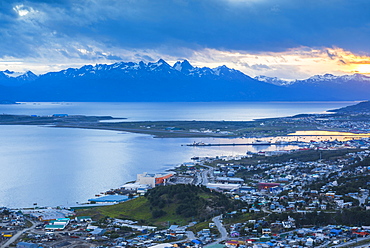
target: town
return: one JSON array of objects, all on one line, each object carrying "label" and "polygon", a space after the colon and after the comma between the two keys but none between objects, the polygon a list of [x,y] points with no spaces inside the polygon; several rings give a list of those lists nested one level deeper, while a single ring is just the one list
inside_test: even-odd
[{"label": "town", "polygon": [[[363,138],[355,140],[311,142],[301,149],[280,152],[259,152],[238,156],[207,158],[194,157],[191,162],[184,163],[167,172],[154,174],[147,173],[139,174],[136,181],[108,191],[89,200],[88,204],[75,206],[68,209],[35,207],[27,209],[1,209],[1,247],[15,246],[20,247],[226,247],[365,247],[370,241],[367,237],[370,233],[370,206],[369,202],[370,176],[370,138]],[[220,192],[228,198],[238,203],[238,208],[218,214],[202,221],[170,222],[160,225],[137,219],[108,217],[96,218],[93,213],[102,206],[117,206],[127,204],[143,197],[154,189],[174,185],[192,185],[206,188],[212,192]],[[157,211],[156,214],[160,217],[163,212]],[[92,213],[90,217],[84,213]]]}]

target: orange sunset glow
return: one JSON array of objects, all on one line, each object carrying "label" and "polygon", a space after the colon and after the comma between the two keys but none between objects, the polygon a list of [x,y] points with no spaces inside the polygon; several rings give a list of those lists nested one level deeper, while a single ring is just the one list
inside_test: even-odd
[{"label": "orange sunset glow", "polygon": [[370,74],[370,64],[358,64],[360,65],[356,65],[356,71],[358,71],[358,73],[365,74]]}]

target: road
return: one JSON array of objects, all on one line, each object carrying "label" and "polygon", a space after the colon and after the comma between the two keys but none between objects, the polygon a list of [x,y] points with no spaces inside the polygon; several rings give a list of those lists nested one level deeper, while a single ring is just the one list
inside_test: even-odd
[{"label": "road", "polygon": [[21,231],[17,233],[6,242],[2,247],[9,247],[9,245],[16,241],[22,234],[26,232],[35,228],[36,227],[36,223],[32,221],[31,220],[32,225],[31,227],[24,229]]},{"label": "road", "polygon": [[208,168],[206,170],[205,168],[202,172],[198,173],[197,173],[195,181],[194,179],[194,184],[197,185],[207,185],[209,183],[209,179],[213,177],[213,170],[214,168],[210,166],[204,165],[201,166]]},{"label": "road", "polygon": [[186,233],[188,240],[192,240],[196,239],[195,234],[191,231],[186,231]]},{"label": "road", "polygon": [[228,234],[226,229],[223,225],[221,221],[221,215],[214,217],[212,220],[215,224],[218,229],[219,232],[221,236],[215,241],[205,246],[206,247],[216,244],[217,244],[227,239],[228,238]]},{"label": "road", "polygon": [[[345,248],[350,247],[353,248],[351,247],[365,248],[370,247],[369,245],[370,241],[370,239],[367,237],[363,237],[365,238],[358,238],[354,240],[347,242],[334,246],[333,247],[337,248],[344,247],[342,248],[347,247]],[[366,244],[357,245],[357,243],[361,241],[365,241],[365,240],[369,242]]]},{"label": "road", "polygon": [[366,200],[368,197],[369,196],[367,192],[364,192],[361,197],[355,197],[357,198],[353,197],[358,200],[359,200],[359,205],[364,205]]}]

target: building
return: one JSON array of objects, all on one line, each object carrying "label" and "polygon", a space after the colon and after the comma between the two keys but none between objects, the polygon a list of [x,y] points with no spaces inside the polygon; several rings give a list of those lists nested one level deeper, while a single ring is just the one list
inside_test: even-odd
[{"label": "building", "polygon": [[280,185],[279,183],[258,183],[258,188],[259,190],[272,188],[277,186],[281,186]]},{"label": "building", "polygon": [[23,242],[19,242],[16,247],[19,248],[38,248],[38,245],[33,243]]},{"label": "building", "polygon": [[61,230],[65,229],[68,224],[69,224],[70,220],[69,218],[57,218],[59,219],[49,221],[49,224],[47,225],[45,225],[45,230]]},{"label": "building", "polygon": [[216,182],[219,183],[228,183],[243,184],[244,182],[245,181],[241,178],[224,177],[223,177],[216,177]]},{"label": "building", "polygon": [[137,178],[136,183],[139,184],[150,185],[148,186],[154,187],[160,185],[165,185],[167,180],[174,175],[170,173],[163,173],[149,174],[146,172],[142,173],[144,174],[137,174]]},{"label": "building", "polygon": [[108,196],[103,196],[98,198],[88,199],[89,202],[102,203],[117,203],[127,201],[129,199],[128,196],[124,195],[106,195]]},{"label": "building", "polygon": [[239,184],[230,184],[214,183],[207,183],[206,187],[212,189],[229,190],[237,190],[239,189],[241,185]]},{"label": "building", "polygon": [[126,184],[120,187],[122,188],[126,189],[124,190],[134,191],[139,194],[145,194],[151,187],[147,185],[134,183],[130,183]]},{"label": "building", "polygon": [[91,222],[92,220],[90,216],[77,216],[76,218],[75,216],[75,221],[79,222],[77,223],[86,222]]}]

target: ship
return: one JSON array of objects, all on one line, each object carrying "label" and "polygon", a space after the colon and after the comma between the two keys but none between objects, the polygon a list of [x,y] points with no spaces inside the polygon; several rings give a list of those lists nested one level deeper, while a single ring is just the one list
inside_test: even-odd
[{"label": "ship", "polygon": [[269,141],[256,140],[252,142],[252,145],[271,145],[271,142]]}]

